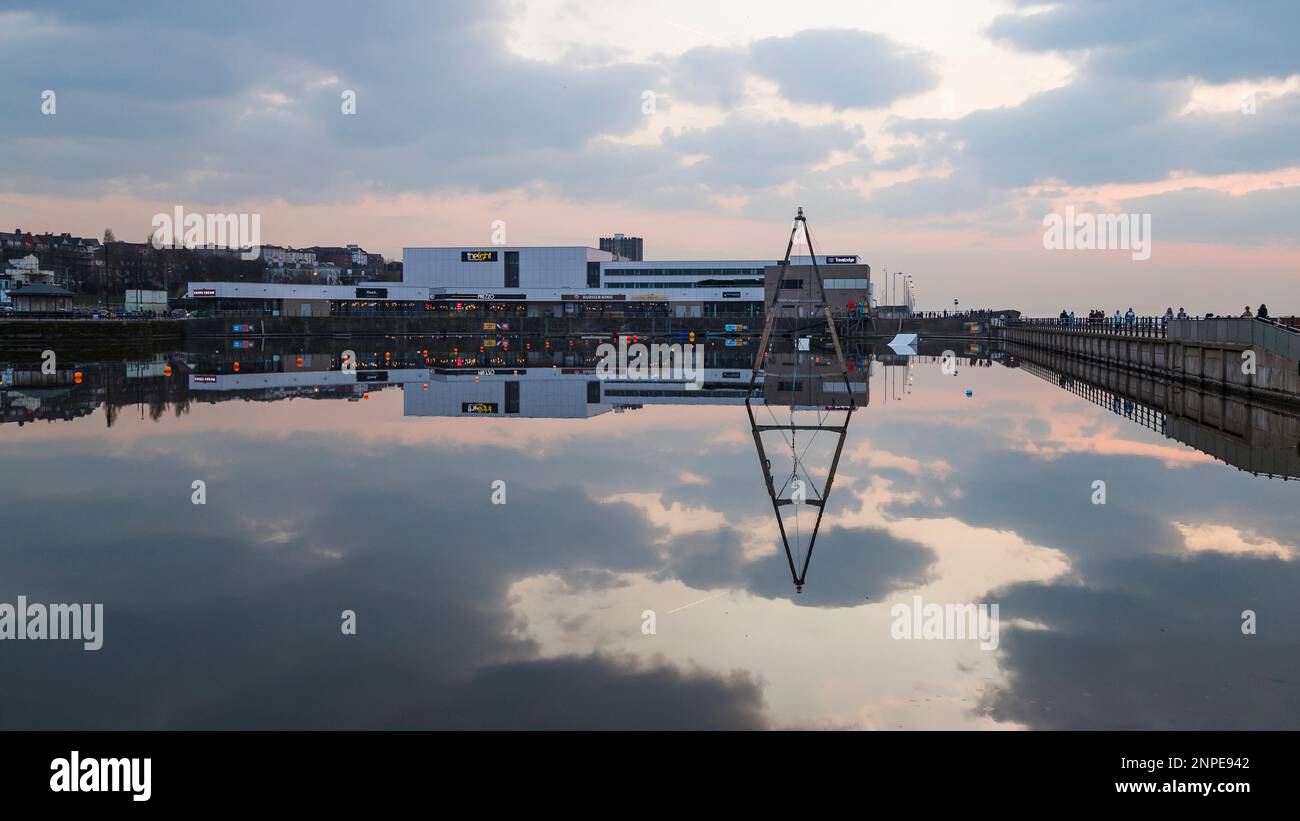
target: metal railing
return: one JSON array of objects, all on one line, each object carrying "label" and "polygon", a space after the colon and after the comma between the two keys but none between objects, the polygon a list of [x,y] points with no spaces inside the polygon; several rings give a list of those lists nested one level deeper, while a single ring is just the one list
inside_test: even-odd
[{"label": "metal railing", "polygon": [[1162,410],[1120,393],[1021,357],[1018,367],[1032,374],[1115,414],[1153,431],[1166,435],[1166,413]]},{"label": "metal railing", "polygon": [[1077,333],[1155,338],[1166,338],[1166,320],[1161,316],[1140,317],[1135,316],[1131,319],[1122,316],[1118,321],[1114,317],[1100,318],[1076,317],[1024,317],[1006,320],[1005,325],[1009,327],[1025,326],[1050,327]]}]

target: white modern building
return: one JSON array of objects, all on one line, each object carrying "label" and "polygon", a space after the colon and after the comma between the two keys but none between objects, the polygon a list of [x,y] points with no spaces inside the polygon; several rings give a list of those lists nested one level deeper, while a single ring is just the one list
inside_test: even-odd
[{"label": "white modern building", "polygon": [[[592,313],[689,317],[760,317],[765,303],[765,286],[808,289],[808,277],[776,283],[778,264],[773,260],[616,261],[611,252],[584,246],[529,247],[491,246],[415,247],[403,249],[403,281],[362,283],[354,285],[228,282],[190,283],[189,297],[216,300],[216,307],[261,307],[275,315],[311,315],[395,311],[495,309],[535,316],[568,316]],[[856,255],[818,255],[818,264],[832,308],[837,312],[855,312],[870,305],[870,267]],[[791,258],[791,267],[811,266],[811,258],[804,256]]]},{"label": "white modern building", "polygon": [[[403,414],[409,417],[588,418],[611,412],[622,412],[650,405],[742,405],[749,394],[755,403],[791,404],[791,397],[808,398],[798,394],[781,394],[777,379],[761,375],[751,395],[751,372],[744,368],[705,368],[700,388],[681,379],[601,379],[595,368],[522,367],[518,368],[447,368],[443,367],[345,371],[336,370],[251,373],[191,374],[188,387],[194,392],[218,394],[253,391],[275,391],[285,395],[306,395],[314,388],[350,388],[357,398],[370,391],[400,384],[403,394]],[[827,371],[815,374],[819,402],[843,388],[842,378]],[[865,403],[867,394],[866,374],[858,370],[851,376],[853,389],[860,403]]]}]

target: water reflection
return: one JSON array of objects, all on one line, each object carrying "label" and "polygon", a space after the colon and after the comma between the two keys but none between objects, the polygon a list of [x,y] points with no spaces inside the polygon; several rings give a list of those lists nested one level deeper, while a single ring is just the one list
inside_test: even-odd
[{"label": "water reflection", "polygon": [[1266,401],[1195,389],[1180,382],[1169,381],[1009,343],[999,358],[1007,367],[1019,367],[1124,418],[1254,475],[1280,479],[1300,478],[1300,418],[1295,409],[1274,405]]},{"label": "water reflection", "polygon": [[[1015,352],[961,349],[956,374],[941,371],[942,343],[909,358],[869,347],[845,352],[871,403],[858,402],[803,595],[794,595],[745,411],[790,410],[747,384],[753,350],[720,338],[707,347],[705,396],[669,384],[608,386],[594,380],[595,340],[532,340],[493,349],[463,339],[351,342],[362,374],[343,378],[337,344],[178,352],[135,363],[74,362],[47,376],[36,362],[3,365],[0,494],[0,597],[105,603],[105,649],[89,654],[57,642],[2,642],[4,727],[1219,727],[1300,727],[1295,486],[1246,473],[1294,476],[1281,454],[1295,449],[1295,414],[1180,392],[1163,394]],[[995,653],[960,642],[892,642],[889,606],[918,594],[935,601],[999,601],[1005,625]],[[341,610],[358,612],[358,635],[340,635]],[[207,481],[208,505],[190,505],[190,482]],[[1240,613],[1259,613],[1260,634],[1243,636]],[[1089,503],[1092,481],[1109,485],[1108,505]],[[508,504],[491,504],[493,481],[508,483]],[[643,611],[656,611],[658,631],[643,633]],[[466,412],[464,404],[496,406],[495,413]],[[506,386],[520,383],[516,414]]]}]

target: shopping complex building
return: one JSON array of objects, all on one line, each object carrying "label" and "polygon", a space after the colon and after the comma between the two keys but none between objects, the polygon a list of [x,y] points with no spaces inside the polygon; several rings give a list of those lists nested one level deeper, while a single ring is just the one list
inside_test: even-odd
[{"label": "shopping complex building", "polygon": [[743,405],[747,396],[758,404],[822,409],[841,406],[850,388],[858,405],[867,404],[869,369],[854,369],[847,380],[831,368],[800,363],[799,379],[792,379],[793,368],[761,373],[756,387],[751,388],[752,370],[739,364],[733,368],[706,367],[700,387],[678,378],[643,380],[621,378],[601,379],[595,368],[520,367],[516,368],[363,368],[353,372],[337,370],[313,370],[310,354],[306,369],[295,368],[284,359],[286,370],[255,373],[196,373],[189,375],[189,388],[197,396],[221,397],[306,398],[331,398],[366,399],[368,394],[398,385],[402,391],[404,417],[589,418],[611,412],[618,413],[653,405]]},{"label": "shopping complex building", "polygon": [[[612,251],[580,246],[533,247],[467,246],[404,248],[402,281],[335,285],[247,282],[191,282],[186,294],[204,309],[214,311],[262,311],[271,316],[315,316],[449,311],[482,312],[486,315],[567,316],[610,314],[623,316],[722,317],[759,317],[777,289],[806,293],[816,285],[810,256],[792,257],[783,278],[776,260],[639,261],[620,258]],[[869,266],[856,255],[816,255],[830,308],[838,315],[867,313],[873,304]]]}]

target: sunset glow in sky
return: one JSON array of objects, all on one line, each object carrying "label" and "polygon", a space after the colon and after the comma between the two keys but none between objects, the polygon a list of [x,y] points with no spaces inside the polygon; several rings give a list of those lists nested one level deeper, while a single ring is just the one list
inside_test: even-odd
[{"label": "sunset glow in sky", "polygon": [[[287,4],[49,3],[14,0],[0,11],[0,228],[145,240],[153,214],[172,210],[260,212],[264,243],[293,245],[356,243],[394,258],[404,246],[488,243],[494,220],[505,220],[512,245],[589,244],[616,231],[643,237],[649,259],[778,258],[796,205],[804,207],[821,251],[862,254],[880,282],[886,270],[912,274],[921,308],[1012,307],[1035,313],[1095,308],[1228,313],[1267,301],[1275,315],[1300,311],[1300,50],[1294,46],[1300,7],[1292,3],[992,2],[642,3],[580,0],[291,6]],[[1079,212],[1151,214],[1152,258],[1135,262],[1127,250],[1045,250],[1043,216],[1069,207]],[[44,91],[56,93],[57,112],[42,113]],[[356,114],[340,110],[346,91],[356,92]]]}]

